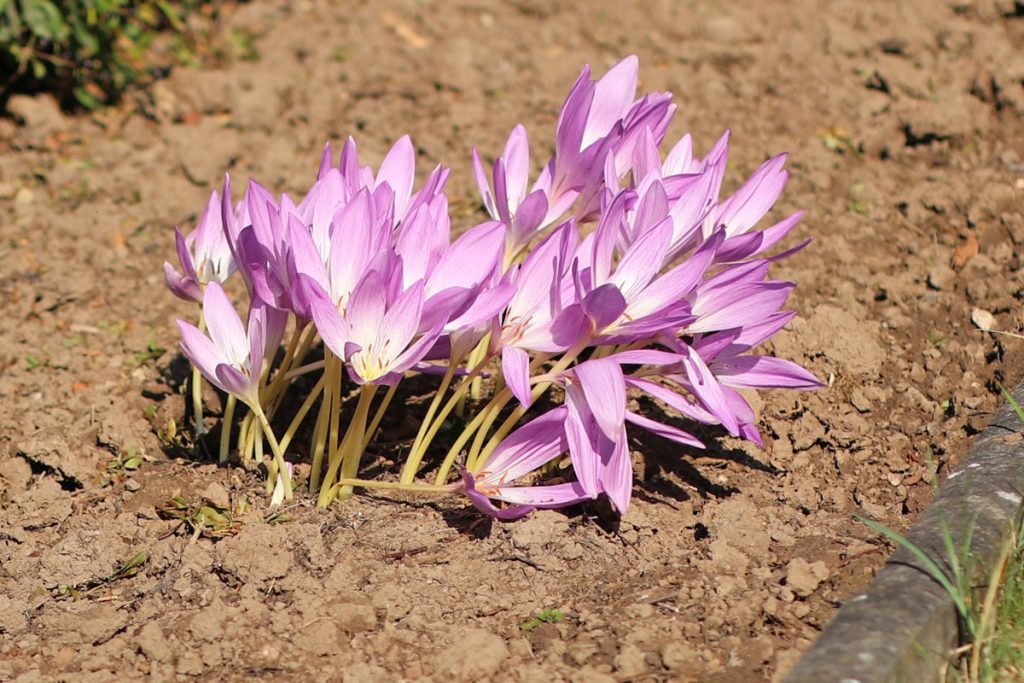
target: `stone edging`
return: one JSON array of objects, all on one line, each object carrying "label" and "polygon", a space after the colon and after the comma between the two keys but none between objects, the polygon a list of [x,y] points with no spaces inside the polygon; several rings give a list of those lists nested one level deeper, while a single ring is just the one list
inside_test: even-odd
[{"label": "stone edging", "polygon": [[[958,617],[952,599],[909,552],[900,547],[878,573],[865,592],[849,599],[786,678],[784,683],[915,683],[938,680],[959,637]],[[1021,509],[1024,474],[1024,426],[1009,404],[1002,405],[989,426],[975,439],[963,464],[942,483],[935,498],[905,536],[945,569],[950,568],[943,531],[947,528],[956,548],[963,548],[970,540],[970,557],[982,573],[994,562]],[[1017,401],[1024,405],[1024,380],[1013,393]]]}]

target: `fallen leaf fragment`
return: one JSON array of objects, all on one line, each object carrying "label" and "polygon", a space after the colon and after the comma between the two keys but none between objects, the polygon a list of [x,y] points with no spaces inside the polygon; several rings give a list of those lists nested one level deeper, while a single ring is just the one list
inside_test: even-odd
[{"label": "fallen leaf fragment", "polygon": [[395,32],[397,36],[416,49],[421,49],[426,47],[430,44],[428,40],[391,12],[384,12],[381,16],[383,23]]},{"label": "fallen leaf fragment", "polygon": [[979,244],[973,232],[966,234],[966,237],[958,244],[953,253],[951,264],[954,269],[960,269],[972,258],[978,254],[980,250]]}]

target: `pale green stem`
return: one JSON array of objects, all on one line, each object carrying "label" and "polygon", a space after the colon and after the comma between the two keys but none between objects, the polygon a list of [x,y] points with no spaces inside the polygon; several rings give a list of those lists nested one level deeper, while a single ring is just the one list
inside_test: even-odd
[{"label": "pale green stem", "polygon": [[282,450],[286,450],[291,441],[294,437],[299,427],[318,397],[322,391],[325,381],[324,376],[321,376],[317,383],[311,391],[296,414],[280,442]]},{"label": "pale green stem", "polygon": [[[195,433],[197,438],[202,437],[207,431],[205,425],[203,414],[202,389],[202,383],[203,379],[199,369],[193,366],[191,377],[191,394]],[[198,328],[200,332],[205,332],[206,328],[204,312],[201,311],[198,323]]]},{"label": "pale green stem", "polygon": [[490,356],[481,361],[460,383],[438,415],[434,418],[433,423],[423,440],[410,454],[402,473],[402,480],[407,483],[412,481],[422,460],[437,434],[450,413],[458,406],[470,387],[472,380],[479,375],[490,360]]},{"label": "pale green stem", "polygon": [[457,369],[457,365],[454,359],[450,359],[448,367],[422,421],[401,474],[401,482],[407,484],[411,483],[415,477],[416,471],[422,459],[423,455],[421,448],[424,439],[431,428],[433,419]]},{"label": "pale green stem", "polygon": [[[343,448],[343,454],[340,479],[348,479],[355,478],[358,472],[362,456],[365,451],[364,442],[371,404],[378,388],[376,384],[364,384],[361,388],[355,414],[347,432],[345,439],[347,446]],[[336,495],[343,501],[352,495],[352,486],[342,486]]]},{"label": "pale green stem", "polygon": [[343,479],[338,482],[337,486],[368,488],[373,489],[380,489],[399,490],[415,492],[429,492],[454,493],[456,487],[452,485],[434,485],[417,483],[409,484],[404,484],[400,482],[395,482],[368,480],[351,478],[349,479]]},{"label": "pale green stem", "polygon": [[[449,473],[457,457],[462,449],[483,423],[489,404],[470,422],[450,448],[441,465],[435,480],[435,484],[443,484],[447,479]],[[492,398],[492,404],[500,400],[507,402],[512,395],[507,389]]]},{"label": "pale green stem", "polygon": [[230,436],[237,399],[234,394],[228,396],[224,414],[221,425],[222,429],[220,439],[219,461],[222,465],[227,462],[229,457]]},{"label": "pale green stem", "polygon": [[369,426],[366,431],[362,445],[362,451],[367,448],[375,433],[379,427],[384,415],[397,391],[399,382],[389,387],[384,397],[379,405]]},{"label": "pale green stem", "polygon": [[289,370],[285,378],[290,380],[305,374],[321,369],[325,367],[325,361],[321,360],[322,361],[317,361]]},{"label": "pale green stem", "polygon": [[284,453],[276,438],[265,414],[260,406],[251,406],[261,426],[273,453],[274,461],[269,470],[277,476],[268,477],[269,493],[272,493],[278,477],[282,478],[285,500],[292,500],[292,489],[291,480],[284,459]]},{"label": "pale green stem", "polygon": [[314,432],[312,454],[312,467],[310,477],[310,492],[315,493],[319,487],[323,464],[323,459],[325,448],[329,453],[330,425],[332,412],[338,409],[333,405],[334,387],[338,382],[334,364],[328,355],[325,359],[325,382],[322,389],[323,398]]}]

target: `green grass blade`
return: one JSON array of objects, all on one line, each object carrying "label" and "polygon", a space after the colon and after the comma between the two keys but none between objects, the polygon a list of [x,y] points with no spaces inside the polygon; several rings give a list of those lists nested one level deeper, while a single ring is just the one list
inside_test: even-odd
[{"label": "green grass blade", "polygon": [[1024,409],[1011,393],[1000,383],[997,383],[1002,394],[1011,406],[1020,420],[1024,423]]},{"label": "green grass blade", "polygon": [[904,536],[898,532],[872,520],[858,516],[859,520],[876,532],[883,535],[907,550],[919,561],[930,576],[940,584],[953,600],[959,615],[970,628],[972,624],[965,597],[961,590],[951,582],[945,571],[919,547],[911,542]]}]

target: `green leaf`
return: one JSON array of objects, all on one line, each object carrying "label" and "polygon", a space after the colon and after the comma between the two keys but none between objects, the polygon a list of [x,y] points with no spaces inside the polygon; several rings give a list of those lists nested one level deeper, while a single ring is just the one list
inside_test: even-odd
[{"label": "green leaf", "polygon": [[92,56],[100,51],[100,44],[99,40],[90,29],[88,25],[82,22],[79,16],[75,15],[70,18],[75,39],[79,45],[79,49],[83,56]]},{"label": "green leaf", "polygon": [[86,88],[80,86],[73,89],[73,93],[76,100],[85,108],[91,110],[95,110],[103,106],[103,102],[89,92]]},{"label": "green leaf", "polygon": [[46,65],[39,60],[33,58],[30,62],[34,78],[40,80],[44,78],[46,74]]},{"label": "green leaf", "polygon": [[48,0],[22,0],[22,16],[25,22],[36,36],[56,42],[63,42],[69,34],[69,28],[59,8]]}]

